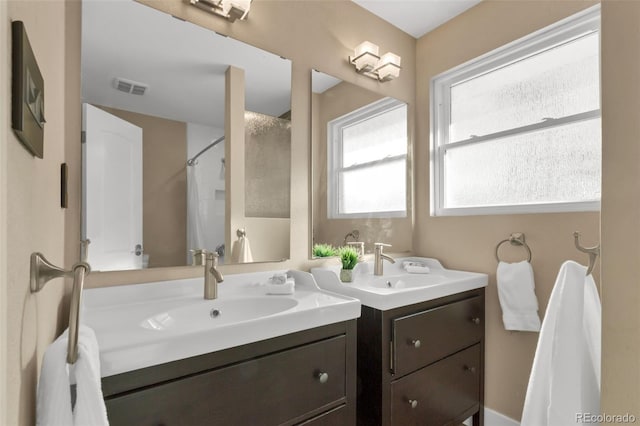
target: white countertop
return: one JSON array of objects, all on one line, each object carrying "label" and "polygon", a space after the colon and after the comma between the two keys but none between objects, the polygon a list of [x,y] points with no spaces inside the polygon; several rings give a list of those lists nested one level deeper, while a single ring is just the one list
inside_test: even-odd
[{"label": "white countertop", "polygon": [[[217,300],[203,300],[203,278],[88,289],[83,292],[82,323],[90,327],[95,331],[100,349],[101,376],[105,377],[271,338],[330,324],[354,319],[360,317],[360,302],[353,298],[327,292],[318,288],[310,273],[290,271],[296,281],[296,289],[293,295],[266,295],[265,284],[274,273],[283,271],[270,271],[256,273],[227,275],[219,287]],[[218,309],[222,313],[214,319],[210,315],[211,309]]]}]

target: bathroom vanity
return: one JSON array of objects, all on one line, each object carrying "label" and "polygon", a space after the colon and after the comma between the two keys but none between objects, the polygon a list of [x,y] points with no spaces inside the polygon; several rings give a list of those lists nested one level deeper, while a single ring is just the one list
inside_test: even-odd
[{"label": "bathroom vanity", "polygon": [[218,287],[218,300],[203,299],[203,279],[191,279],[85,290],[84,322],[95,331],[100,349],[102,385],[110,425],[235,425],[356,425],[356,319],[360,314],[360,303],[355,299],[329,293],[318,288],[311,274],[297,271],[288,271],[295,279],[295,293],[288,295],[269,295],[264,284],[277,271],[230,275]]},{"label": "bathroom vanity", "polygon": [[[363,305],[357,327],[358,375],[357,425],[405,426],[416,425],[440,426],[460,423],[472,416],[474,425],[483,425],[484,385],[484,313],[486,274],[447,270],[436,259],[416,258],[397,259],[394,265],[386,264],[383,276],[374,276],[371,261],[360,264],[352,284],[340,283],[333,268],[316,268],[311,270],[321,288],[358,297]],[[430,268],[430,274],[407,274],[401,267],[403,261],[422,262]]]},{"label": "bathroom vanity", "polygon": [[110,425],[224,425],[355,425],[355,376],[356,362],[355,320],[352,320],[242,346],[104,378],[103,389]]},{"label": "bathroom vanity", "polygon": [[358,425],[435,425],[458,424],[473,415],[475,425],[482,425],[484,365],[484,288],[482,288],[430,301],[384,311],[364,306],[358,324],[358,378],[359,384]]}]

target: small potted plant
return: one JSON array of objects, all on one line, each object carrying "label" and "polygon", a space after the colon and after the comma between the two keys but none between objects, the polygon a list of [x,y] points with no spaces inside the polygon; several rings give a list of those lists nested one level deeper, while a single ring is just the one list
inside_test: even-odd
[{"label": "small potted plant", "polygon": [[315,244],[313,248],[313,253],[314,257],[331,257],[336,256],[336,250],[332,245],[326,244]]},{"label": "small potted plant", "polygon": [[353,276],[352,278],[353,270],[358,262],[359,255],[356,249],[350,246],[346,246],[338,249],[337,254],[340,258],[342,264],[342,268],[340,274],[340,280],[343,282],[352,282]]}]

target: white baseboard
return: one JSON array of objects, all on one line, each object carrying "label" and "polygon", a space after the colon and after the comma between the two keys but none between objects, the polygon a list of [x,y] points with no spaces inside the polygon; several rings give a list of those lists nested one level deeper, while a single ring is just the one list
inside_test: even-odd
[{"label": "white baseboard", "polygon": [[[484,422],[485,426],[519,426],[520,423],[496,411],[492,410],[488,408],[484,408]],[[464,425],[471,426],[471,419],[467,419],[464,423]]]}]

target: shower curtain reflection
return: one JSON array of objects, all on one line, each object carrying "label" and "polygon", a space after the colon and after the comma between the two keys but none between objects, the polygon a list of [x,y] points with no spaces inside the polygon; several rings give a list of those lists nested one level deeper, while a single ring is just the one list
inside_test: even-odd
[{"label": "shower curtain reflection", "polygon": [[[217,251],[220,256],[220,263],[224,263],[225,249],[224,245],[225,205],[225,186],[224,173],[220,172],[224,159],[225,142],[222,141],[199,156],[193,165],[187,165],[188,170],[187,179],[188,183],[187,216],[187,245],[189,249],[204,249],[208,251]],[[187,127],[187,142],[188,158],[192,158],[215,140],[223,133],[222,129],[201,125],[189,123]],[[192,258],[191,253],[187,253],[187,264],[192,264]]]}]

